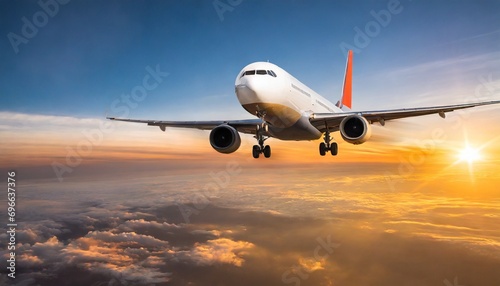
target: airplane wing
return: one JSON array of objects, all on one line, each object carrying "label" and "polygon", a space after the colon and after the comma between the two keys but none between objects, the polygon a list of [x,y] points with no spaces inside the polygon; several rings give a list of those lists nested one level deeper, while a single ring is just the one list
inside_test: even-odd
[{"label": "airplane wing", "polygon": [[489,101],[487,102],[483,102],[452,105],[445,106],[427,107],[418,108],[398,109],[389,110],[369,111],[350,112],[338,113],[316,113],[311,116],[310,120],[311,124],[321,132],[325,132],[328,125],[330,132],[338,131],[341,121],[349,115],[360,115],[367,119],[370,123],[379,122],[384,125],[385,121],[397,119],[427,115],[432,114],[438,114],[445,119],[445,113],[456,110],[470,108],[478,106],[497,104],[500,104],[500,101]]},{"label": "airplane wing", "polygon": [[211,130],[216,127],[220,125],[225,124],[229,125],[233,127],[240,132],[250,134],[255,134],[256,130],[256,126],[261,124],[264,122],[260,119],[234,120],[230,120],[222,121],[224,120],[206,121],[168,121],[150,120],[128,119],[124,119],[112,117],[107,117],[107,119],[117,121],[131,122],[140,123],[145,123],[150,126],[159,126],[162,131],[165,131],[165,127],[170,127],[187,128],[205,130]]},{"label": "airplane wing", "polygon": [[[500,101],[483,102],[431,107],[414,108],[372,111],[360,111],[337,113],[316,113],[311,115],[310,120],[311,124],[321,132],[325,132],[327,125],[330,132],[338,131],[341,121],[348,116],[353,115],[359,115],[364,117],[371,123],[380,122],[383,126],[386,121],[390,120],[434,114],[438,114],[444,118],[447,112],[479,106],[496,104],[500,104]],[[256,130],[256,126],[264,122],[260,119],[232,120],[196,121],[168,121],[152,120],[126,119],[111,117],[106,118],[110,120],[140,123],[144,123],[150,126],[158,126],[164,132],[166,127],[191,128],[191,129],[210,130],[222,124],[226,124],[232,126],[240,132],[248,134],[255,134]]]}]

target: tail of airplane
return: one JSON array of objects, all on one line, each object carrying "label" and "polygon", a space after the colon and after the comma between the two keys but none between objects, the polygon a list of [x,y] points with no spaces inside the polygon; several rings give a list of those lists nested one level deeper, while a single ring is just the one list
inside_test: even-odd
[{"label": "tail of airplane", "polygon": [[341,100],[337,102],[336,106],[340,108],[344,106],[348,107],[350,110],[352,107],[352,64],[353,52],[354,51],[350,50],[348,52],[346,66],[345,75],[343,85],[343,89],[342,96]]}]

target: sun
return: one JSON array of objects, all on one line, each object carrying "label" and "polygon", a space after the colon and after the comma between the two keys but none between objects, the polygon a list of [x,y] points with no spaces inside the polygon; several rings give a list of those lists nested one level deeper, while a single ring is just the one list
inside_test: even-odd
[{"label": "sun", "polygon": [[470,181],[473,182],[475,181],[474,170],[474,166],[477,162],[482,160],[481,150],[482,150],[484,146],[480,147],[473,147],[468,144],[468,142],[466,142],[465,146],[460,150],[458,150],[457,158],[458,156],[458,158],[453,165],[455,165],[461,163],[466,163],[469,174]]},{"label": "sun", "polygon": [[458,156],[459,160],[459,161],[471,163],[481,160],[481,158],[480,149],[471,147],[470,146],[466,146],[465,148],[461,150]]}]

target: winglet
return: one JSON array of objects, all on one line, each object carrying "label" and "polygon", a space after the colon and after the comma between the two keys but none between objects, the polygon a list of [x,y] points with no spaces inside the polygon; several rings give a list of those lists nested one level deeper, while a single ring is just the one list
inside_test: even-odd
[{"label": "winglet", "polygon": [[352,76],[353,52],[354,51],[350,50],[348,52],[346,66],[345,75],[343,85],[342,96],[341,100],[337,104],[338,107],[341,108],[344,106],[348,107],[350,110],[352,107]]}]

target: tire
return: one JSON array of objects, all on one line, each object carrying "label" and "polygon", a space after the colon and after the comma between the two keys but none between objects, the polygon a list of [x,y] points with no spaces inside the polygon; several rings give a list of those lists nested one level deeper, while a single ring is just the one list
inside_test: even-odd
[{"label": "tire", "polygon": [[271,149],[269,145],[266,145],[264,148],[263,152],[265,157],[265,158],[269,158],[271,155]]},{"label": "tire", "polygon": [[330,149],[332,156],[336,156],[338,153],[338,144],[334,142],[334,143],[331,144],[331,151]]},{"label": "tire", "polygon": [[259,158],[259,156],[261,152],[260,147],[258,145],[254,145],[252,150],[252,154],[255,159]]},{"label": "tire", "polygon": [[320,143],[319,147],[319,151],[321,156],[325,156],[326,152],[326,145],[323,141],[322,143]]}]

